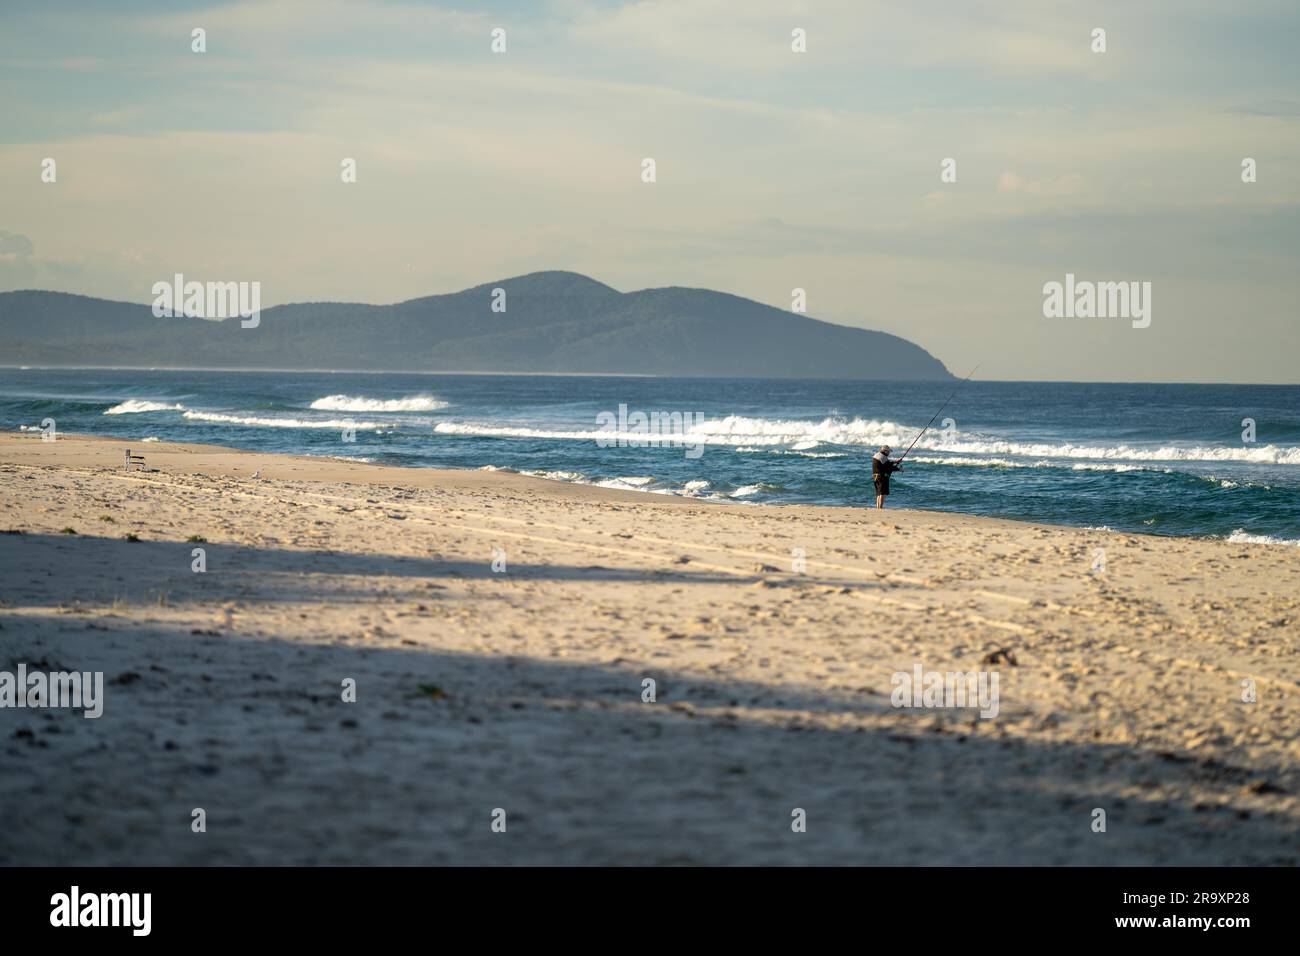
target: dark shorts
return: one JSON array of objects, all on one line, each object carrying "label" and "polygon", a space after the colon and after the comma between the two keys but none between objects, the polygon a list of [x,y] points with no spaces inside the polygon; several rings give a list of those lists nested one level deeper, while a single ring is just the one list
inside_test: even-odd
[{"label": "dark shorts", "polygon": [[880,476],[873,479],[878,496],[886,496],[890,494],[889,485],[889,476]]}]

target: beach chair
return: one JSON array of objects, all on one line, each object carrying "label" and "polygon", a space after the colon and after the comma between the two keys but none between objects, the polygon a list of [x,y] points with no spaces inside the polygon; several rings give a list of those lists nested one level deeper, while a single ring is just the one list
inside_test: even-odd
[{"label": "beach chair", "polygon": [[133,465],[137,465],[142,472],[145,467],[145,459],[143,455],[133,455],[128,448],[125,453],[125,466],[128,471]]}]

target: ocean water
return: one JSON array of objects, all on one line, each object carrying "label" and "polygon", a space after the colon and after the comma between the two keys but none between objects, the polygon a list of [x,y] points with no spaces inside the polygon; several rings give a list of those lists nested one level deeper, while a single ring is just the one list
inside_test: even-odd
[{"label": "ocean water", "polygon": [[[899,455],[953,389],[944,383],[333,373],[0,369],[0,428],[37,430],[48,417],[59,431],[138,440],[183,441],[410,466],[509,469],[550,479],[693,497],[736,506],[791,503],[864,506],[873,502],[869,457],[884,442]],[[964,385],[894,479],[890,505],[1155,534],[1204,536],[1282,545],[1300,544],[1300,386],[1027,383],[974,381]],[[677,413],[657,440],[632,432],[621,445],[608,443],[622,406],[633,428],[636,413]],[[1255,442],[1243,441],[1243,418],[1255,420]]]}]

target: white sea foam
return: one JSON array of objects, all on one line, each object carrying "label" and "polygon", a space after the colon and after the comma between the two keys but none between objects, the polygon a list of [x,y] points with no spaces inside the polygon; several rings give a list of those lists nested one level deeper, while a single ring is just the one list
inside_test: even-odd
[{"label": "white sea foam", "polygon": [[427,394],[414,395],[396,399],[374,399],[336,394],[323,397],[312,402],[309,407],[314,410],[357,412],[399,412],[434,411],[449,408],[449,403]]},{"label": "white sea foam", "polygon": [[[527,438],[562,441],[595,441],[599,439],[607,439],[619,433],[613,431],[598,429],[572,431],[568,430],[540,429],[521,426],[506,426],[473,422],[442,422],[434,424],[435,433],[473,437]],[[635,438],[649,445],[661,443],[678,444],[682,442],[682,433],[637,434]]]},{"label": "white sea foam", "polygon": [[[1112,464],[1092,462],[1072,464],[1071,469],[1077,471],[1104,471],[1118,473],[1124,473],[1138,471],[1146,471],[1159,472],[1165,474],[1172,474],[1173,470],[1168,468],[1149,466],[1137,464],[1124,464],[1120,463]],[[1033,467],[1050,467],[1053,463],[1047,462],[1037,462]]]},{"label": "white sea foam", "polygon": [[1226,540],[1231,543],[1243,543],[1300,546],[1300,539],[1284,539],[1269,535],[1261,535],[1248,533],[1243,529],[1237,529],[1230,534]]},{"label": "white sea foam", "polygon": [[1075,471],[1099,471],[1120,473],[1140,471],[1160,472],[1166,474],[1173,474],[1172,469],[1159,466],[1125,463],[1110,463],[1088,462],[1074,463],[1067,466],[1058,461],[1042,459],[1035,461],[1020,461],[999,457],[986,458],[964,457],[941,457],[917,455],[913,459],[920,463],[962,467],[1035,468],[1058,468],[1067,467]]},{"label": "white sea foam", "polygon": [[[747,446],[736,446],[733,450],[738,453],[746,453],[763,454],[779,456],[794,456],[815,459],[836,459],[849,457],[851,453],[840,451],[817,452],[816,451]],[[818,443],[810,443],[810,447],[818,447]]]},{"label": "white sea foam", "polygon": [[910,460],[925,464],[936,464],[955,467],[993,467],[1022,468],[1047,467],[1052,464],[1044,461],[1036,462],[1017,462],[1002,458],[980,458],[966,457],[914,455]]},{"label": "white sea foam", "polygon": [[233,415],[213,412],[185,411],[182,416],[187,419],[207,422],[261,427],[295,429],[320,429],[341,430],[347,428],[359,430],[373,430],[383,427],[383,423],[343,420],[305,420],[293,418],[271,418]]},{"label": "white sea foam", "polygon": [[678,488],[658,483],[655,478],[648,476],[622,476],[610,478],[596,479],[581,472],[560,470],[523,470],[520,474],[551,480],[613,489],[665,494],[689,494],[685,486]]},{"label": "white sea foam", "polygon": [[[1153,462],[1234,462],[1300,465],[1300,447],[1268,445],[1258,446],[1166,445],[1154,446],[1010,441],[976,434],[957,434],[949,439],[943,430],[930,431],[916,446],[918,450],[959,455],[1006,456],[1016,458],[1090,460],[1079,469],[1127,470],[1122,463]],[[690,439],[708,444],[736,444],[738,449],[753,450],[764,444],[782,444],[797,452],[820,444],[876,446],[882,444],[907,445],[916,431],[891,421],[827,419],[815,423],[805,422],[732,417],[706,421],[689,432]]]},{"label": "white sea foam", "polygon": [[760,482],[758,483],[743,485],[730,492],[727,496],[734,499],[746,498],[760,494],[771,493],[779,489],[775,486],[766,483]]},{"label": "white sea foam", "polygon": [[[523,470],[520,474],[551,480],[614,489],[694,498],[713,501],[732,501],[732,495],[712,491],[712,482],[702,479],[690,480],[681,485],[661,482],[651,476],[623,476],[601,479],[593,478],[581,472],[556,470]],[[510,470],[485,465],[481,470]],[[753,504],[746,501],[735,501],[736,504]],[[760,489],[767,490],[767,486],[752,486]]]},{"label": "white sea foam", "polygon": [[184,407],[179,404],[172,404],[154,401],[131,399],[122,402],[104,411],[103,415],[112,415],[144,413],[163,411],[183,411]]},{"label": "white sea foam", "polygon": [[622,476],[594,482],[598,487],[617,488],[628,490],[658,490],[651,487],[655,482],[655,478],[648,476]]},{"label": "white sea foam", "polygon": [[906,427],[895,422],[829,417],[817,422],[794,420],[757,418],[733,415],[717,419],[707,419],[689,430],[688,437],[706,444],[729,445],[744,447],[782,445],[794,451],[806,451],[823,444],[868,446],[887,443],[900,444],[914,433]]},{"label": "white sea foam", "polygon": [[[738,446],[737,450],[758,451],[757,446],[790,446],[790,451],[804,451],[824,444],[871,445],[888,442],[899,443],[908,431],[897,423],[827,418],[820,423],[728,416],[720,419],[707,419],[681,432],[637,435],[649,445],[658,441],[689,442],[717,446]],[[439,422],[434,430],[444,434],[489,437],[535,438],[549,440],[593,441],[609,437],[611,432],[604,429],[555,429],[481,422]]]},{"label": "white sea foam", "polygon": [[1253,448],[1226,446],[1172,446],[1146,447],[1121,444],[1116,446],[1009,442],[1003,441],[970,441],[957,440],[937,446],[928,446],[930,450],[986,455],[1008,455],[1033,458],[1088,459],[1095,461],[1174,462],[1239,462],[1265,464],[1300,465],[1300,447],[1282,447],[1270,445]]},{"label": "white sea foam", "polygon": [[586,476],[580,472],[551,470],[524,470],[519,473],[527,476],[559,481],[578,483],[589,483]]},{"label": "white sea foam", "polygon": [[[961,434],[948,438],[942,429],[929,432],[916,447],[919,452],[1006,458],[1089,460],[1086,468],[1103,469],[1097,462],[1116,464],[1148,462],[1238,462],[1268,464],[1300,465],[1300,447],[1274,446],[1153,445],[1017,442],[976,434]],[[728,416],[700,422],[674,438],[704,445],[733,446],[736,451],[753,453],[780,445],[790,452],[820,453],[807,450],[825,445],[876,447],[883,444],[906,447],[917,431],[897,422],[860,419],[826,418],[816,422],[807,421]],[[438,422],[435,431],[455,435],[593,441],[611,434],[601,429],[553,429],[474,422]],[[647,444],[669,436],[646,435]],[[1125,470],[1115,466],[1104,470]]]}]

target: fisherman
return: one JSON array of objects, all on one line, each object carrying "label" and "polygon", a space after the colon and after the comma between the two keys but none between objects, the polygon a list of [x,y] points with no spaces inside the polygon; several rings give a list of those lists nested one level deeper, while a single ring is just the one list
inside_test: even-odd
[{"label": "fisherman", "polygon": [[872,457],[872,473],[876,491],[876,506],[879,510],[884,508],[884,498],[889,495],[890,476],[894,471],[901,470],[902,465],[889,457],[893,449],[888,445],[883,445],[877,453]]}]

